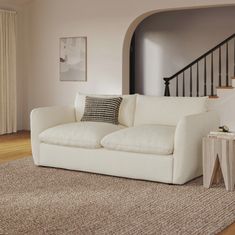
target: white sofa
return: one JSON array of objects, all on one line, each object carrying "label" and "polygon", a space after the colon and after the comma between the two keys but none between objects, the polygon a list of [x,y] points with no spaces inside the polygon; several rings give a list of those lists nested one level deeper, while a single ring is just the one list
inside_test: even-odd
[{"label": "white sofa", "polygon": [[216,113],[207,111],[207,97],[196,98],[162,97],[155,97],[139,95],[127,95],[123,97],[119,112],[119,121],[120,125],[96,122],[82,122],[80,121],[84,111],[85,101],[85,95],[78,94],[75,102],[75,106],[63,107],[47,107],[34,109],[31,114],[31,139],[34,163],[37,165],[83,171],[130,178],[148,180],[174,184],[182,184],[196,177],[202,175],[202,137],[206,135],[209,131],[218,129],[219,121]]}]

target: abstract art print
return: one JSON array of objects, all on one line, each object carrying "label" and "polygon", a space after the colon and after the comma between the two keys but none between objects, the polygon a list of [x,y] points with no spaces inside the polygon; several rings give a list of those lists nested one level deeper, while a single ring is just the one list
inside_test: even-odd
[{"label": "abstract art print", "polygon": [[68,37],[64,38],[60,38],[60,81],[86,81],[87,79],[87,47],[87,38],[85,37]]}]

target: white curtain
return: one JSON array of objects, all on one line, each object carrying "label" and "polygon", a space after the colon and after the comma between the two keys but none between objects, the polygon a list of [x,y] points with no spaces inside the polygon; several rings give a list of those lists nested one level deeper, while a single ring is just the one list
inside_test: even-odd
[{"label": "white curtain", "polygon": [[8,133],[12,133],[17,131],[17,118],[16,95],[16,13],[2,10],[0,10],[0,135]]}]

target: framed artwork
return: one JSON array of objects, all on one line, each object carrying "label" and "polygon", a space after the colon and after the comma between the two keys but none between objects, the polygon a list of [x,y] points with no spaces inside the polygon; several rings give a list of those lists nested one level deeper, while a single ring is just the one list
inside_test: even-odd
[{"label": "framed artwork", "polygon": [[86,81],[87,79],[87,38],[85,37],[67,37],[65,38],[60,38],[60,81]]}]

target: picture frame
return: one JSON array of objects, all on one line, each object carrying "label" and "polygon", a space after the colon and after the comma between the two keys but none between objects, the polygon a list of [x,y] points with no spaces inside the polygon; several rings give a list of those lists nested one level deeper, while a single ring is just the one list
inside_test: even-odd
[{"label": "picture frame", "polygon": [[61,37],[60,40],[60,69],[59,67],[60,73],[60,81],[75,81],[86,82],[87,80],[87,37],[81,36],[83,37]]}]

